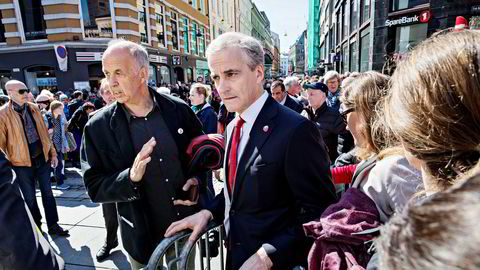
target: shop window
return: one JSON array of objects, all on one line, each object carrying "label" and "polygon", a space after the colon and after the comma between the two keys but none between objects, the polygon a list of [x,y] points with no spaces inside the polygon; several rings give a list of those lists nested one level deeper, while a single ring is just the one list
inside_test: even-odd
[{"label": "shop window", "polygon": [[197,24],[194,22],[192,22],[192,54],[198,55],[196,54],[198,54],[197,33]]},{"label": "shop window", "polygon": [[33,94],[37,94],[44,90],[48,90],[54,93],[57,91],[57,80],[55,72],[55,67],[45,66],[38,66],[34,67],[30,67],[25,70],[25,76],[27,87],[32,90]]},{"label": "shop window", "polygon": [[188,68],[187,71],[187,78],[188,82],[192,82],[193,80],[193,72],[192,68]]},{"label": "shop window", "polygon": [[156,33],[158,41],[158,47],[165,48],[167,47],[166,43],[165,32],[164,13],[164,7],[157,4],[156,4],[155,8],[156,16]]},{"label": "shop window", "polygon": [[[98,1],[80,0],[83,22],[83,30],[86,38],[113,38],[112,20],[110,10],[110,6],[109,1]],[[101,2],[104,5],[100,5]]]},{"label": "shop window", "polygon": [[418,24],[399,27],[396,28],[395,45],[395,52],[400,54],[404,54],[413,49],[416,45],[422,41],[427,38],[427,34],[428,22],[423,24]]},{"label": "shop window", "polygon": [[45,21],[43,17],[44,13],[43,7],[40,0],[19,0],[20,11],[21,13],[24,31],[26,40],[34,40],[45,39],[47,38],[46,29],[46,25]]},{"label": "shop window", "polygon": [[345,44],[343,47],[343,57],[342,62],[343,60],[343,66],[342,73],[349,71],[349,55],[348,44]]},{"label": "shop window", "polygon": [[179,38],[178,31],[177,15],[176,13],[172,13],[171,18],[172,35],[172,45],[173,49],[178,51],[179,49],[178,36]]},{"label": "shop window", "polygon": [[148,70],[149,77],[148,78],[148,85],[155,87],[157,86],[156,71],[156,70],[155,66],[151,65],[149,65]]},{"label": "shop window", "polygon": [[199,49],[199,54],[201,57],[205,57],[205,28],[202,26],[200,29],[200,34],[201,34],[199,38],[198,37]]},{"label": "shop window", "polygon": [[360,24],[362,24],[368,20],[370,19],[370,11],[371,13],[370,4],[371,0],[361,0],[361,10],[360,14],[361,14]]},{"label": "shop window", "polygon": [[350,33],[353,33],[358,27],[358,0],[351,0],[350,5]]},{"label": "shop window", "polygon": [[355,41],[354,42],[350,44],[350,52],[349,71],[351,72],[358,71],[358,43],[359,42]]},{"label": "shop window", "polygon": [[396,11],[414,7],[419,5],[428,3],[431,1],[427,0],[391,0],[391,11]]},{"label": "shop window", "polygon": [[160,79],[160,84],[169,84],[171,83],[170,76],[170,71],[168,67],[164,66],[160,66],[159,69],[161,78]]},{"label": "shop window", "polygon": [[137,1],[138,17],[139,23],[139,27],[140,39],[141,43],[145,43],[147,44],[149,43],[148,38],[148,27],[147,18],[148,20],[147,11],[147,4],[145,0],[143,1]]},{"label": "shop window", "polygon": [[[0,43],[6,42],[5,33],[4,23],[0,23],[0,39]],[[1,22],[2,18],[2,13],[0,10],[0,22]]]},{"label": "shop window", "polygon": [[189,23],[188,18],[184,18],[184,28],[183,32],[184,42],[184,52],[188,54],[190,52],[189,45]]},{"label": "shop window", "polygon": [[361,34],[360,45],[360,72],[368,71],[369,62],[370,54],[370,29],[368,28],[364,30],[363,30]]}]

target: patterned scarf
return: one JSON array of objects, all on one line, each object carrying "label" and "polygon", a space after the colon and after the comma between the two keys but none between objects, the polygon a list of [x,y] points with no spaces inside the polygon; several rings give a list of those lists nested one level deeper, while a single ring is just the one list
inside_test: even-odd
[{"label": "patterned scarf", "polygon": [[28,110],[29,110],[27,105],[26,103],[22,106],[19,105],[14,102],[13,103],[13,107],[16,112],[19,113],[22,118],[25,131],[27,138],[28,144],[32,144],[36,142],[40,139],[36,129],[34,120],[33,120],[31,115]]}]

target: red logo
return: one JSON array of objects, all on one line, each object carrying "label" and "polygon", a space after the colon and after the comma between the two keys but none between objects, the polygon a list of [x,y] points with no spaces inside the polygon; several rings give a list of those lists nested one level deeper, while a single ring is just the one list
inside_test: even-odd
[{"label": "red logo", "polygon": [[431,12],[428,10],[426,10],[420,13],[420,22],[425,23],[429,21],[431,17]]}]

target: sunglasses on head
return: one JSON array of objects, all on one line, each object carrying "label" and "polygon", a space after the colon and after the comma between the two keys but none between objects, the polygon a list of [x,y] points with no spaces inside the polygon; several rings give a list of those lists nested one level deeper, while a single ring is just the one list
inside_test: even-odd
[{"label": "sunglasses on head", "polygon": [[26,93],[29,93],[31,91],[28,89],[19,89],[18,92],[21,96],[22,95]]},{"label": "sunglasses on head", "polygon": [[347,109],[340,113],[340,115],[342,118],[345,124],[347,123],[347,115],[350,113],[355,111],[355,109],[353,108],[349,108],[351,109]]}]

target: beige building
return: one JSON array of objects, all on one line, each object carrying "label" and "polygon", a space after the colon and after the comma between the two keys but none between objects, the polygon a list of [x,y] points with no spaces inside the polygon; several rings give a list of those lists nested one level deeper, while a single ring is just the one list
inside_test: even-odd
[{"label": "beige building", "polygon": [[214,39],[220,35],[226,32],[235,31],[235,21],[234,16],[235,12],[234,7],[234,0],[210,0],[209,12],[210,26],[210,36]]},{"label": "beige building", "polygon": [[[20,0],[0,0],[0,79],[0,89],[8,78],[15,78],[26,82],[28,87],[36,91],[44,89],[61,90],[84,88],[94,88],[98,86],[98,81],[103,75],[101,71],[101,56],[109,41],[114,38],[124,38],[144,45],[150,53],[150,85],[173,84],[179,81],[188,82],[207,76],[208,70],[206,65],[205,50],[210,41],[209,10],[209,0],[58,0],[24,1],[20,5]],[[67,61],[67,71],[61,71],[59,57]],[[55,51],[54,44],[63,46]]]}]

